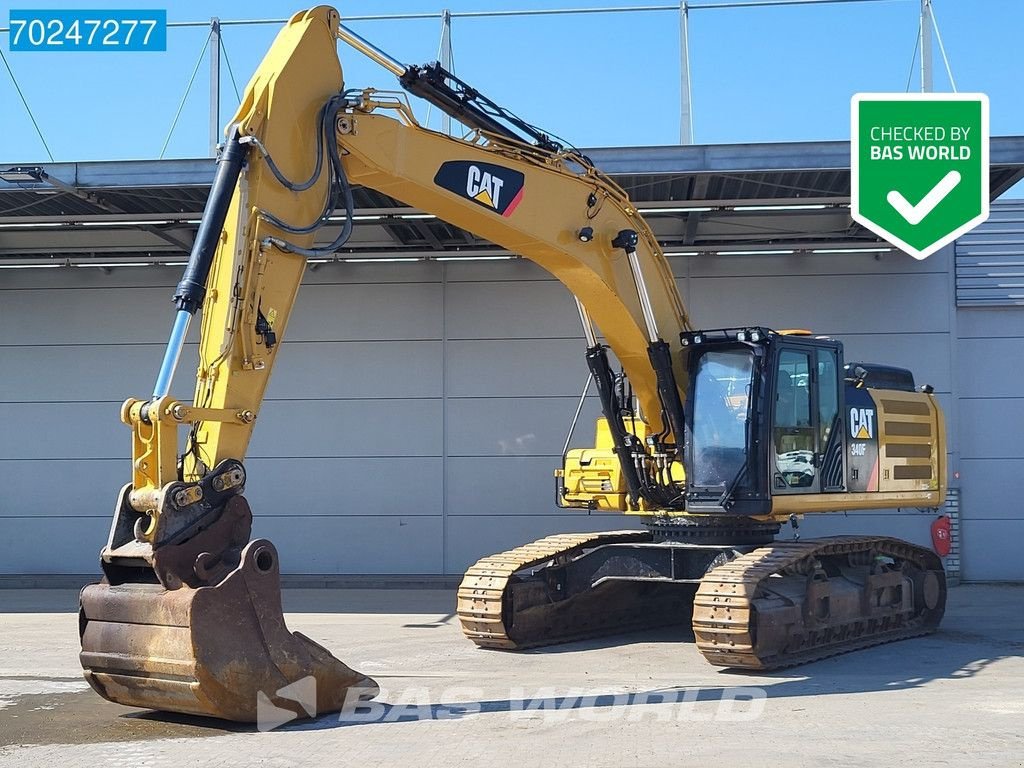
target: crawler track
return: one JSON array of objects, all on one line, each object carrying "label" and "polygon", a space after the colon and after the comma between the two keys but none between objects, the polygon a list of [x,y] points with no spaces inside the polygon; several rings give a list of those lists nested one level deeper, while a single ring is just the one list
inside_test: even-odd
[{"label": "crawler track", "polygon": [[458,591],[457,610],[465,635],[480,647],[514,650],[578,640],[615,632],[682,622],[688,618],[692,591],[683,586],[620,582],[601,584],[585,593],[555,603],[549,600],[549,582],[534,576],[523,578],[516,573],[534,566],[571,559],[594,547],[618,543],[651,542],[650,532],[632,530],[600,533],[554,535],[517,548],[481,559],[467,571]]},{"label": "crawler track", "polygon": [[[763,547],[709,571],[701,583],[694,602],[693,626],[698,648],[709,662],[720,666],[764,670],[796,665],[883,643],[930,633],[936,629],[944,612],[946,589],[941,562],[933,552],[897,539],[870,537],[838,537],[800,542],[779,543]],[[845,600],[837,600],[840,585],[846,591]]]},{"label": "crawler track", "polygon": [[603,545],[652,542],[650,532],[621,531],[604,533],[555,535],[482,559],[468,570],[458,591],[458,613],[464,633],[479,647],[518,650],[642,628],[684,622],[691,616],[697,647],[710,663],[721,666],[762,670],[791,666],[874,645],[933,632],[943,615],[946,591],[941,561],[930,551],[896,539],[881,537],[838,537],[798,542],[780,542],[759,548],[709,570],[696,589],[683,583],[655,583],[642,580],[606,581],[571,597],[551,599],[561,590],[556,571],[545,566],[565,563]]}]

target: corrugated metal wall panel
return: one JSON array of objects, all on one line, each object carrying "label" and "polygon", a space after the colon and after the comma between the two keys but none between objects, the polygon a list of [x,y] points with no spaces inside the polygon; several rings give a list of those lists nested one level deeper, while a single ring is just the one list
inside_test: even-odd
[{"label": "corrugated metal wall panel", "polygon": [[1024,199],[993,202],[989,220],[956,241],[956,302],[959,307],[975,307],[1024,306]]}]

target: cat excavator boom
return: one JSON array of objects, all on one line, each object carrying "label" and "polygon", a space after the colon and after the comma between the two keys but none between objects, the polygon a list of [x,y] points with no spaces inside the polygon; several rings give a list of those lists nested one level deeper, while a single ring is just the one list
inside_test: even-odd
[{"label": "cat excavator boom", "polygon": [[[754,328],[697,331],[690,327],[669,266],[651,231],[623,191],[579,152],[497,105],[439,66],[405,67],[344,26],[337,11],[324,5],[291,17],[253,77],[230,125],[192,253],[174,295],[175,319],[152,396],[125,401],[120,416],[132,431],[132,480],[121,489],[101,563],[104,579],[81,593],[81,660],[88,682],[104,697],[124,704],[252,722],[262,701],[306,715],[285,691],[312,675],[321,714],[376,693],[376,685],[307,637],[287,631],[281,610],[278,553],[268,540],[250,540],[252,515],[244,496],[244,457],[308,262],[333,258],[353,231],[353,186],[370,187],[545,267],[574,294],[587,340],[586,360],[603,409],[594,448],[567,452],[556,483],[560,505],[637,514],[647,530],[550,538],[480,562],[469,571],[459,593],[459,615],[468,636],[483,647],[519,648],[690,616],[680,599],[699,587],[693,615],[699,646],[712,663],[752,667],[776,666],[930,630],[941,616],[946,592],[940,563],[929,551],[878,536],[773,545],[780,521],[808,512],[942,503],[945,479],[942,417],[931,394],[915,392],[909,372],[861,364],[845,370],[839,342]],[[392,71],[406,89],[436,105],[468,127],[459,139],[421,127],[402,94],[346,88],[336,50],[339,38]],[[190,322],[202,310],[194,400],[182,403],[169,394]],[[301,506],[304,478],[294,477],[294,503]],[[319,230],[335,235],[329,245],[315,243]]]}]

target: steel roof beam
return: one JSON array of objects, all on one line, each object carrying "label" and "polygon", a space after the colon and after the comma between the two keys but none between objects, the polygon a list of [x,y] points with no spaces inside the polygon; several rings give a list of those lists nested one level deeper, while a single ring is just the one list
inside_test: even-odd
[{"label": "steel roof beam", "polygon": [[[98,194],[68,183],[42,169],[38,169],[37,177],[42,182],[84,201],[97,208],[115,214],[126,215],[127,211],[111,203]],[[139,229],[154,235],[187,253],[191,250],[191,243],[180,239],[169,233],[147,224],[134,225]]]},{"label": "steel roof beam", "polygon": [[[849,171],[849,141],[818,141],[811,142],[745,143],[706,145],[595,148],[582,150],[604,171],[613,175],[729,173],[815,170]],[[126,161],[94,161],[71,163],[37,164],[49,173],[63,179],[71,179],[76,187],[128,187],[209,186],[212,182],[216,164],[208,158],[190,159]],[[1024,136],[994,136],[990,142],[990,165],[995,166],[1012,166],[1024,169]]]}]

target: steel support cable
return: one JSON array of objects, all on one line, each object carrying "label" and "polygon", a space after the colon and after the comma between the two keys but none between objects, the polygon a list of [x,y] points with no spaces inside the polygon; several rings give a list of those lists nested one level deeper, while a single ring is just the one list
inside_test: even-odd
[{"label": "steel support cable", "polygon": [[593,374],[591,371],[587,378],[579,399],[577,407],[564,443],[562,455],[563,459],[563,465],[567,455],[572,438],[587,397],[590,388],[593,382]]},{"label": "steel support cable", "polygon": [[12,80],[12,82],[17,92],[35,130],[45,150],[50,161],[54,163],[54,158],[32,111],[13,71],[1,47],[0,50],[0,56]]},{"label": "steel support cable", "polygon": [[[519,16],[566,15],[679,11],[680,5],[654,5],[594,7],[449,12],[449,18],[477,18]],[[727,2],[688,3],[687,10],[749,8],[758,7],[872,3],[891,2],[895,0],[749,0],[739,2],[735,1]],[[347,21],[406,20],[443,18],[444,13],[415,13],[368,15],[347,17]],[[286,23],[288,19],[238,19],[221,21],[220,26],[247,26]],[[163,157],[199,67],[198,62],[159,157]],[[167,22],[167,27],[210,27],[210,21],[195,22]],[[49,155],[49,149],[30,111],[36,130]],[[236,95],[240,99],[238,87],[225,54]],[[200,61],[208,46],[213,32],[212,28],[204,46]],[[948,60],[943,49],[943,56],[952,81]],[[10,33],[10,27],[0,27],[0,33]],[[10,67],[0,51],[0,56],[10,72]],[[28,107],[19,87],[23,103]],[[937,36],[942,50],[941,35]]]},{"label": "steel support cable", "polygon": [[905,88],[905,92],[909,94],[920,44],[921,30],[921,23],[919,19],[918,29],[915,39],[915,44],[907,80]]},{"label": "steel support cable", "polygon": [[[444,55],[445,25],[444,16],[442,13],[442,30],[439,43],[437,57],[438,62],[444,62]],[[428,101],[425,119],[423,124],[428,127],[434,104]],[[452,67],[450,71],[454,72],[454,67]]]},{"label": "steel support cable", "polygon": [[931,18],[936,37],[953,93],[957,93],[957,87],[954,79],[949,60],[946,53],[934,11],[934,5],[930,7],[931,14]]},{"label": "steel support cable", "polygon": [[[524,9],[481,11],[453,11],[449,14],[453,18],[490,18],[516,16],[583,15],[646,12],[679,12],[679,3],[669,5],[653,5],[535,9]],[[728,2],[688,3],[688,10],[710,10],[757,7],[873,3],[896,2],[901,0],[754,0],[740,1],[735,0]],[[378,14],[346,16],[346,22],[359,22],[438,19],[443,15],[439,12],[422,12],[416,13]],[[220,21],[221,26],[245,26],[280,25],[288,22],[289,18],[265,18],[261,19],[233,19]],[[210,20],[197,21],[170,21],[165,25],[169,28],[210,27]],[[0,27],[0,34],[9,33],[10,27]]]},{"label": "steel support cable", "polygon": [[195,80],[210,42],[213,32],[212,27],[206,38],[203,46],[183,96],[175,114],[159,155],[159,159],[163,159],[169,143]]},{"label": "steel support cable", "polygon": [[[454,49],[451,39],[451,21],[452,17],[450,12],[447,11],[442,13],[441,17],[442,21],[442,29],[438,48],[437,61],[443,66],[447,65],[447,71],[455,74],[455,66]],[[429,102],[428,103],[424,125],[428,126],[433,107],[433,103]],[[453,118],[449,115],[449,120],[446,132],[450,134],[450,120]],[[445,126],[444,116],[442,116],[442,127]],[[447,37],[447,50],[445,44]]]},{"label": "steel support cable", "polygon": [[240,104],[241,100],[240,93],[227,52],[223,34],[221,36],[220,47],[226,64],[229,75],[238,103]]}]

